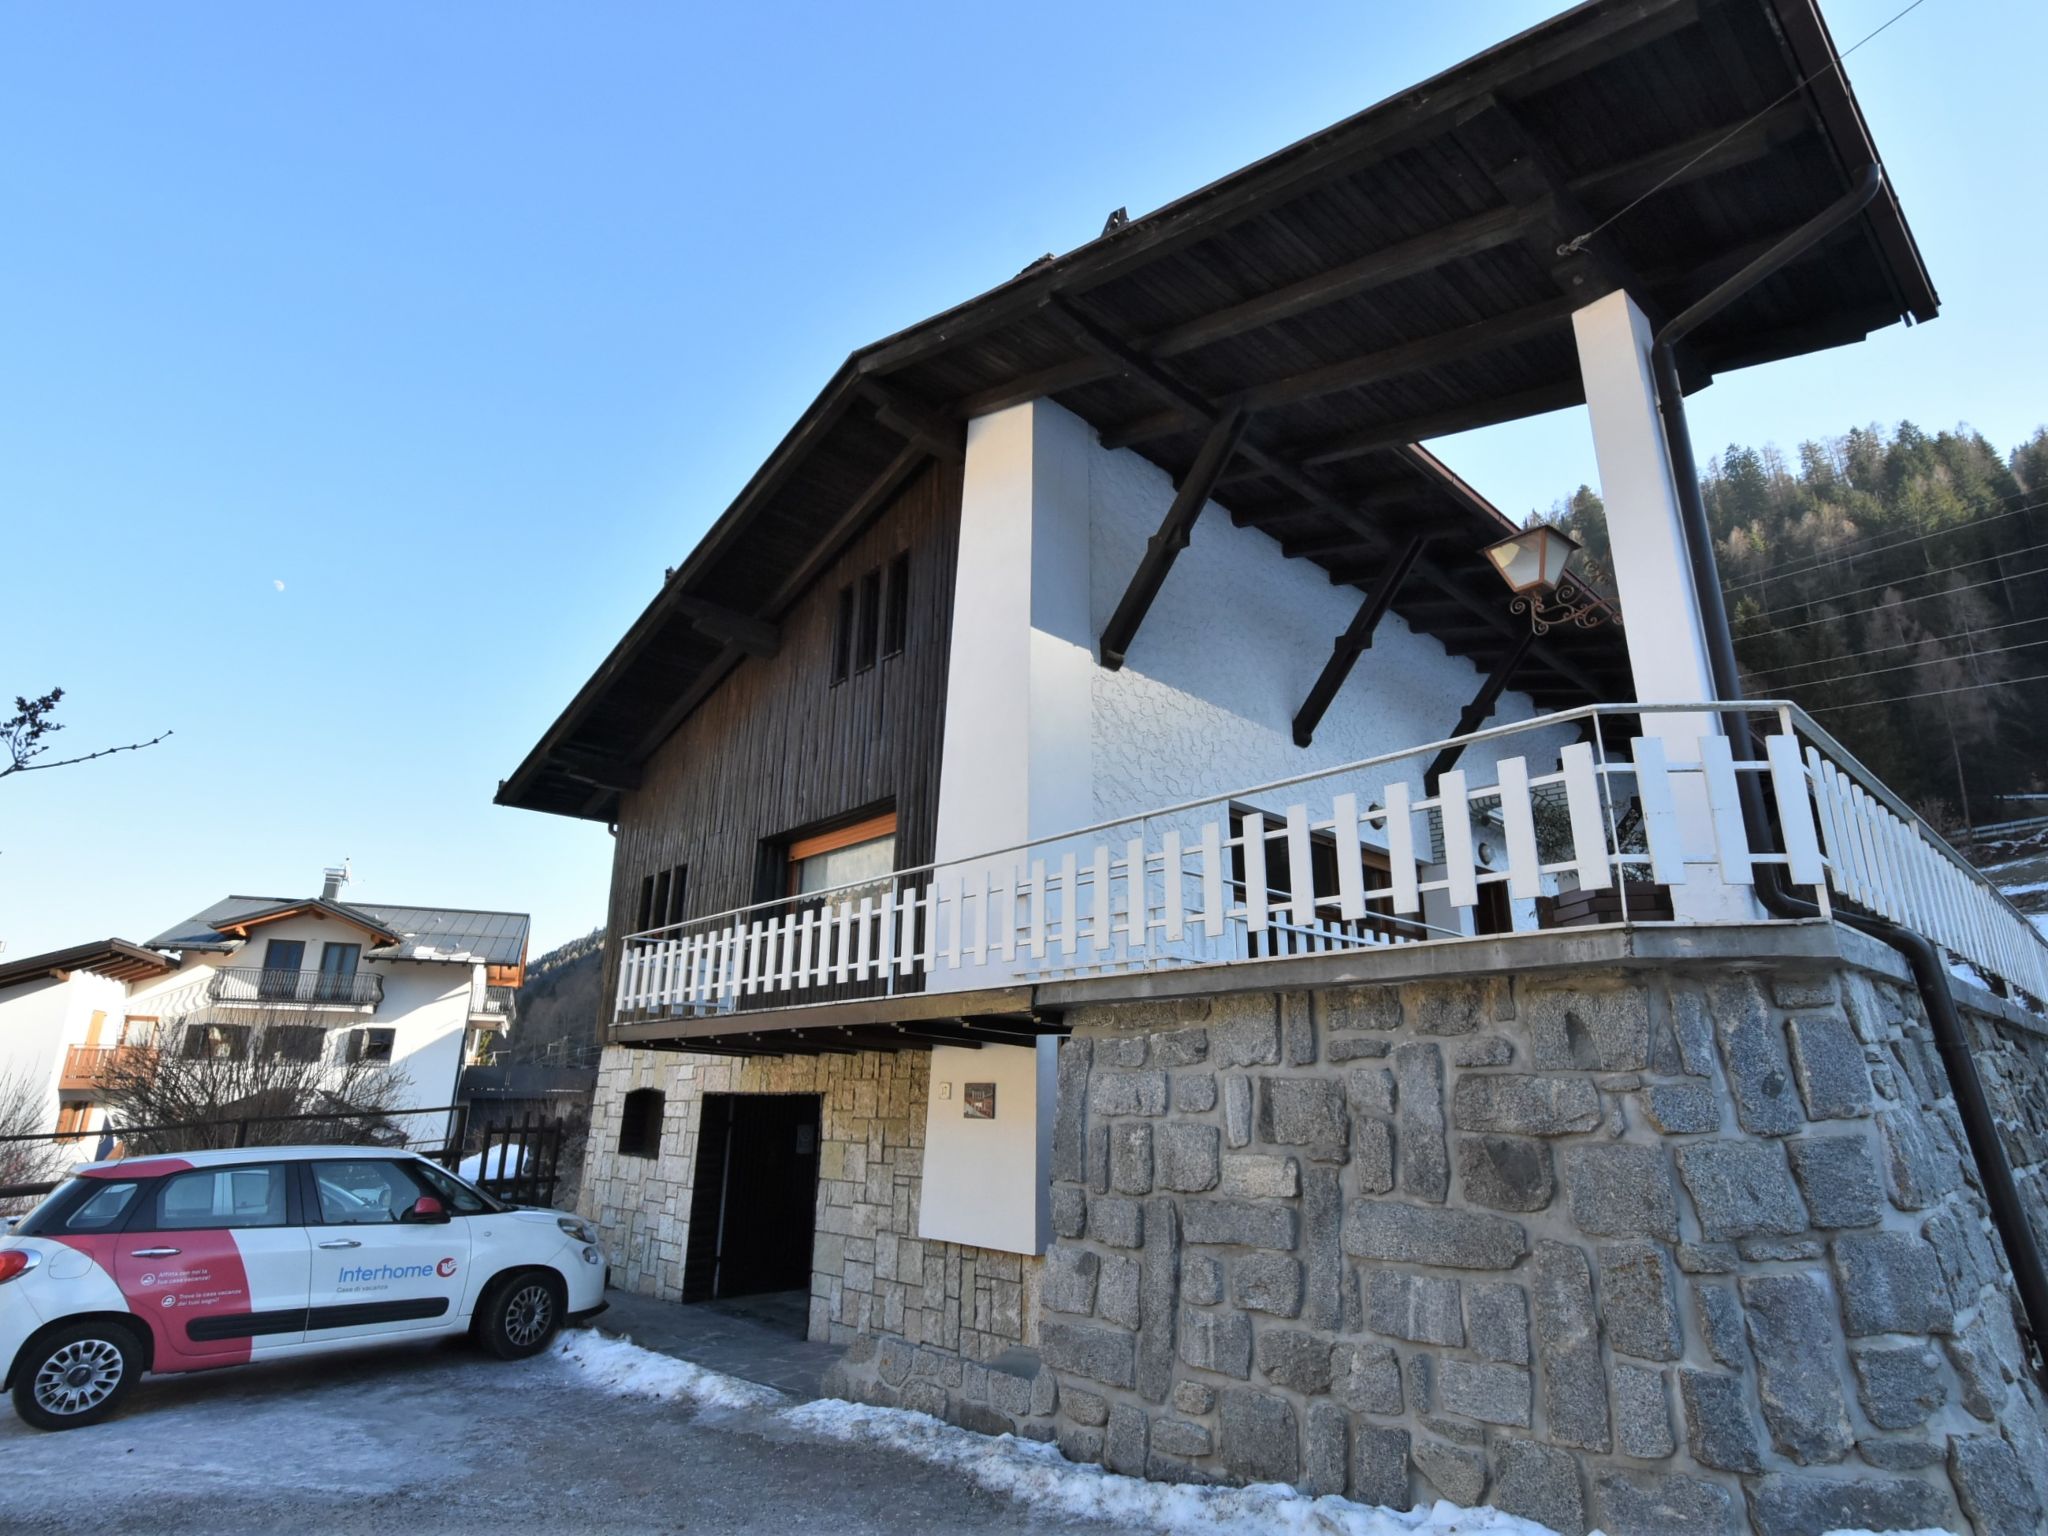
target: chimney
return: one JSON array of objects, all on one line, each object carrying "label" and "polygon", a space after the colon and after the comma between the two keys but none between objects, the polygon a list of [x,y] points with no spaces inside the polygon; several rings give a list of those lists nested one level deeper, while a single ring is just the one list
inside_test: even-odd
[{"label": "chimney", "polygon": [[350,879],[350,869],[347,861],[341,866],[323,869],[323,887],[321,893],[321,900],[331,902],[338,900],[341,889]]}]

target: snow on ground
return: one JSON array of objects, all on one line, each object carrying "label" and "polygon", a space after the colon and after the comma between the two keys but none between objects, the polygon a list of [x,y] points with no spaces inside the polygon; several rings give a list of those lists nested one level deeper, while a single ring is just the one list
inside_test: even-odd
[{"label": "snow on ground", "polygon": [[[515,1176],[524,1172],[528,1149],[522,1144],[513,1148],[502,1143],[485,1151],[478,1152],[462,1159],[457,1168],[458,1176],[472,1183],[487,1177],[496,1178]],[[488,1171],[484,1168],[487,1160],[490,1166]]]},{"label": "snow on ground", "polygon": [[1445,1502],[1403,1513],[1328,1496],[1313,1499],[1281,1484],[1257,1484],[1242,1488],[1219,1488],[1147,1481],[1067,1461],[1055,1447],[1006,1435],[993,1438],[950,1426],[922,1413],[821,1400],[785,1410],[780,1417],[794,1426],[832,1439],[877,1442],[965,1474],[984,1488],[1065,1517],[1109,1520],[1140,1530],[1197,1536],[1556,1536],[1547,1527],[1487,1508],[1463,1509]]},{"label": "snow on ground", "polygon": [[[613,1394],[691,1400],[706,1406],[777,1409],[776,1417],[793,1429],[825,1439],[883,1445],[967,1477],[983,1488],[1064,1518],[1109,1521],[1162,1536],[1557,1536],[1548,1527],[1488,1508],[1464,1509],[1442,1501],[1404,1513],[1330,1496],[1311,1498],[1279,1483],[1223,1488],[1156,1482],[1106,1472],[1100,1467],[1068,1462],[1054,1446],[1005,1435],[992,1437],[951,1426],[926,1414],[825,1399],[788,1407],[784,1394],[584,1329],[562,1336],[554,1354],[579,1369],[589,1385]],[[1906,1536],[1950,1536],[1932,1529]],[[1867,1532],[1838,1532],[1829,1536],[1872,1536]]]},{"label": "snow on ground", "polygon": [[689,1362],[641,1348],[628,1339],[612,1337],[588,1329],[565,1332],[558,1339],[553,1353],[578,1368],[591,1386],[616,1395],[668,1399],[688,1399],[704,1406],[736,1408],[772,1407],[787,1402],[786,1396],[774,1389],[707,1370]]}]

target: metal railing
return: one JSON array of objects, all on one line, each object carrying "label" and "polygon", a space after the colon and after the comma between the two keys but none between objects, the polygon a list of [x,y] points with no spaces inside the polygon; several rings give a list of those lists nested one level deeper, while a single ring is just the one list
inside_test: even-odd
[{"label": "metal railing", "polygon": [[[1844,900],[1925,934],[2003,990],[2048,999],[2048,941],[1953,848],[1795,704],[1592,705],[1419,746],[895,876],[708,916],[623,938],[614,1016],[617,1022],[708,1016],[867,996],[1027,984],[1093,974],[1249,963],[1290,955],[1532,933],[1568,907],[1582,926],[1769,922],[1750,894],[1757,865],[1775,865],[1827,915]],[[1760,759],[1738,762],[1714,719],[1734,707],[1759,719]],[[1752,842],[1736,789],[1739,774],[1761,777],[1776,824]],[[1601,718],[1636,717],[1644,734],[1612,746],[1597,726]],[[1612,900],[1559,903],[1561,894],[1612,892]],[[1431,777],[1452,748],[1458,765]]]},{"label": "metal railing", "polygon": [[232,1005],[268,1006],[345,1007],[372,1010],[382,1001],[382,977],[379,973],[360,971],[344,975],[308,969],[224,968],[215,969],[208,982],[207,995],[214,1002]]}]

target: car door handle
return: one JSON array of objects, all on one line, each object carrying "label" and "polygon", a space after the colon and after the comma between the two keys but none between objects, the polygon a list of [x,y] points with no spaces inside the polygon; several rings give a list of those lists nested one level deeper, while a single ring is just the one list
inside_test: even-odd
[{"label": "car door handle", "polygon": [[175,1256],[181,1253],[181,1249],[174,1247],[151,1247],[132,1251],[132,1256],[148,1258]]},{"label": "car door handle", "polygon": [[319,1243],[318,1247],[324,1250],[349,1249],[357,1248],[362,1245],[358,1240],[346,1239],[339,1239]]}]

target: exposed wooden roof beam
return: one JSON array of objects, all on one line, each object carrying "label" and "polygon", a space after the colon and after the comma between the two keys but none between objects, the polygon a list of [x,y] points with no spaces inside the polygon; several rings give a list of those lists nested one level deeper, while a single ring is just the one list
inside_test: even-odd
[{"label": "exposed wooden roof beam", "polygon": [[[1535,643],[1534,629],[1525,627],[1514,644],[1505,652],[1482,684],[1477,694],[1461,713],[1451,735],[1463,736],[1478,729],[1493,713],[1501,696]],[[1437,793],[1440,776],[1453,767],[1462,755],[1465,746],[1461,743],[1443,748],[1424,773],[1425,792],[1432,796]]]},{"label": "exposed wooden roof beam", "polygon": [[779,653],[780,631],[776,624],[731,609],[706,599],[681,593],[670,601],[677,613],[687,618],[694,630],[713,639],[737,645],[749,655],[766,658]]},{"label": "exposed wooden roof beam", "polygon": [[1385,566],[1346,630],[1336,638],[1332,653],[1292,721],[1292,735],[1296,746],[1305,748],[1312,744],[1314,731],[1364,650],[1370,648],[1375,631],[1424,546],[1424,539],[1412,537],[1391,563]]},{"label": "exposed wooden roof beam", "polygon": [[[1566,295],[1446,331],[1439,331],[1389,347],[1265,381],[1233,393],[1228,402],[1255,410],[1272,409],[1469,359],[1533,340],[1567,326],[1580,301]],[[1126,446],[1187,428],[1187,413],[1179,410],[1144,417],[1102,433],[1103,446]]]},{"label": "exposed wooden roof beam", "polygon": [[[804,564],[783,583],[767,606],[770,613],[780,613],[838,558],[852,538],[903,489],[930,458],[921,444],[908,444],[825,534]],[[635,763],[645,760],[680,725],[748,654],[744,646],[730,641],[687,690],[662,712],[634,746],[626,760]]]},{"label": "exposed wooden roof beam", "polygon": [[1795,97],[1748,121],[1709,129],[1702,134],[1570,181],[1570,189],[1578,198],[1601,207],[1618,208],[1656,189],[1681,186],[1714,174],[1751,164],[1811,130],[1811,118],[1805,101]]},{"label": "exposed wooden roof beam", "polygon": [[[1070,300],[1053,297],[1046,310],[1083,343],[1119,360],[1126,371],[1174,403],[1176,408],[1198,420],[1213,423],[1223,408],[1207,401],[1164,366],[1136,354],[1097,319]],[[1296,495],[1358,529],[1363,542],[1385,548],[1386,533],[1372,524],[1349,500],[1294,465],[1246,437],[1237,451],[1266,467],[1271,478]],[[1488,603],[1462,590],[1427,552],[1416,557],[1415,573],[1511,639],[1526,632],[1507,611],[1504,603]],[[1467,497],[1483,508],[1485,503],[1435,459],[1419,449],[1409,448],[1402,455],[1415,470],[1450,494]],[[1538,653],[1562,676],[1596,700],[1611,691],[1611,684],[1605,684],[1546,645],[1538,644]],[[1487,508],[1487,516],[1504,523],[1498,514]]]},{"label": "exposed wooden roof beam", "polygon": [[1196,458],[1145,551],[1099,641],[1100,664],[1114,671],[1122,667],[1129,647],[1179,553],[1190,543],[1193,526],[1243,435],[1249,417],[1241,410],[1226,410],[1215,419]]},{"label": "exposed wooden roof beam", "polygon": [[1074,296],[1133,272],[1171,251],[1222,235],[1242,223],[1298,200],[1323,185],[1431,140],[1483,104],[1480,99],[1510,87],[1518,94],[1535,94],[1580,76],[1698,20],[1700,0],[1633,0],[1626,4],[1589,8],[1550,27],[1544,36],[1519,39],[1459,67],[1447,91],[1422,87],[1404,94],[1398,111],[1376,108],[1125,226],[1041,268],[1033,268],[994,293],[943,314],[864,353],[858,364],[864,373],[886,373],[918,361],[936,331],[952,343],[972,339],[1043,306],[1060,292]]},{"label": "exposed wooden roof beam", "polygon": [[1488,425],[1538,415],[1584,403],[1583,387],[1575,380],[1522,392],[1288,446],[1286,451],[1305,467],[1317,467]]},{"label": "exposed wooden roof beam", "polygon": [[875,407],[877,421],[909,442],[925,449],[931,456],[957,462],[965,459],[965,435],[962,420],[932,407],[879,378],[861,377],[858,389]]}]

